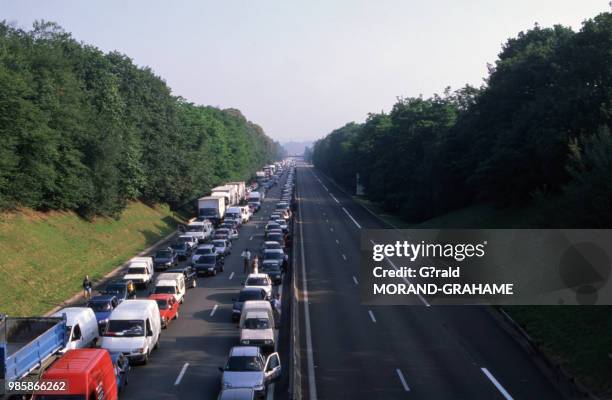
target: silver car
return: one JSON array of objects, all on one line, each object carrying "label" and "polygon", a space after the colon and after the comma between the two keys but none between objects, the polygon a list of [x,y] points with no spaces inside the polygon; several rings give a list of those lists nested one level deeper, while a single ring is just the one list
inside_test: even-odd
[{"label": "silver car", "polygon": [[280,358],[278,353],[272,353],[266,359],[262,354],[259,347],[253,346],[236,346],[231,349],[227,362],[224,367],[218,367],[222,373],[221,382],[222,390],[237,388],[253,388],[256,398],[263,398],[266,396],[267,386],[270,382],[280,377],[281,371]]}]

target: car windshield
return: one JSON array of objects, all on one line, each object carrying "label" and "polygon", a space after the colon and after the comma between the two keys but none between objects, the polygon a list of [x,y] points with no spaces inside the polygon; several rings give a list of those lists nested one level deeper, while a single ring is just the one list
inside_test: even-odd
[{"label": "car windshield", "polygon": [[144,274],[146,273],[146,269],[143,267],[132,267],[128,269],[127,274]]},{"label": "car windshield", "polygon": [[217,247],[225,247],[225,242],[222,240],[214,240],[212,243]]},{"label": "car windshield", "polygon": [[268,259],[275,260],[282,260],[284,257],[282,253],[278,252],[266,252],[264,256],[265,261],[266,260]]},{"label": "car windshield", "polygon": [[156,286],[154,292],[156,294],[176,294],[176,287],[172,286]]},{"label": "car windshield", "polygon": [[201,232],[203,231],[203,227],[199,225],[188,225],[186,230],[190,232]]},{"label": "car windshield", "polygon": [[276,242],[272,242],[274,243],[266,243],[265,246],[266,249],[281,249],[280,243]]},{"label": "car windshield", "polygon": [[172,245],[172,248],[176,250],[181,250],[185,249],[186,245],[185,243],[177,243]]},{"label": "car windshield", "polygon": [[145,331],[144,328],[144,320],[111,320],[108,324],[106,329],[105,336],[120,336],[129,337],[144,336]]},{"label": "car windshield", "polygon": [[156,301],[160,310],[163,310],[170,309],[170,307],[167,301],[167,300],[158,299]]},{"label": "car windshield", "polygon": [[276,241],[280,243],[280,242],[282,239],[281,235],[279,234],[270,234],[268,238],[272,241]]},{"label": "car windshield", "polygon": [[244,323],[244,328],[247,329],[269,329],[270,327],[268,319],[264,318],[247,318]]},{"label": "car windshield", "polygon": [[200,209],[200,216],[216,216],[217,212],[217,210],[213,208],[209,209]]},{"label": "car windshield", "polygon": [[199,264],[214,264],[216,259],[214,255],[206,255],[201,257],[197,260],[198,265]]},{"label": "car windshield", "polygon": [[235,356],[229,358],[224,369],[226,371],[234,372],[257,371],[262,371],[264,366],[262,361],[259,357],[255,356]]},{"label": "car windshield", "polygon": [[259,300],[263,299],[263,294],[258,290],[248,290],[244,291],[241,291],[239,296],[238,301],[243,302],[251,300]]},{"label": "car windshield", "polygon": [[111,311],[112,309],[111,305],[109,302],[93,301],[95,302],[90,302],[88,303],[88,307],[92,309],[95,312],[100,312]]},{"label": "car windshield", "polygon": [[269,223],[268,226],[269,231],[271,229],[279,228],[281,226],[278,223],[274,222],[273,223]]},{"label": "car windshield", "polygon": [[225,228],[220,228],[222,229],[217,229],[217,232],[214,233],[221,233],[227,235],[227,234],[229,231],[229,229]]},{"label": "car windshield", "polygon": [[267,278],[263,277],[251,277],[253,278],[248,278],[246,282],[246,286],[267,286],[268,282]]},{"label": "car windshield", "polygon": [[163,251],[159,251],[156,253],[156,257],[159,258],[170,258],[172,255],[173,254],[169,251],[165,250]]},{"label": "car windshield", "polygon": [[199,248],[201,249],[197,249],[195,254],[198,255],[203,255],[212,253],[213,249],[211,248]]}]

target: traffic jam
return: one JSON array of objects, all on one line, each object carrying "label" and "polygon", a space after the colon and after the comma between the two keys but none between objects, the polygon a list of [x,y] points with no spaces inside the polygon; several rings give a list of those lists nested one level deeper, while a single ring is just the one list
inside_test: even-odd
[{"label": "traffic jam", "polygon": [[[129,384],[131,370],[156,361],[154,351],[160,347],[160,337],[173,329],[173,322],[180,317],[182,305],[189,301],[189,290],[223,274],[227,257],[240,258],[244,276],[239,290],[233,299],[231,319],[238,326],[235,345],[227,350],[227,361],[219,369],[219,399],[265,399],[270,385],[283,375],[278,348],[282,293],[281,286],[290,268],[293,214],[295,207],[295,169],[292,161],[286,160],[265,166],[248,185],[243,182],[230,182],[212,189],[210,195],[197,199],[197,216],[179,228],[173,239],[157,248],[152,255],[131,258],[119,278],[114,278],[99,287],[78,303],[59,310],[48,317],[15,317],[0,315],[0,360],[6,398],[31,398],[40,400],[85,399],[118,399]],[[253,248],[233,248],[243,227],[259,212],[255,227],[261,240]],[[280,195],[269,215],[261,215],[266,194],[272,187],[278,187]]]}]

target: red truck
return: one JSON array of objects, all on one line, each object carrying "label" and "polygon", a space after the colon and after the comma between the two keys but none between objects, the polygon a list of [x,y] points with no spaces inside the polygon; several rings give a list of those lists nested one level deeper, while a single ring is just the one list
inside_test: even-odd
[{"label": "red truck", "polygon": [[76,349],[67,351],[61,358],[56,361],[43,373],[41,381],[48,382],[56,382],[60,384],[60,388],[54,391],[50,390],[36,393],[33,398],[37,400],[48,400],[63,399],[70,395],[70,399],[81,400],[116,400],[118,396],[117,379],[114,366],[109,353],[104,349]]}]

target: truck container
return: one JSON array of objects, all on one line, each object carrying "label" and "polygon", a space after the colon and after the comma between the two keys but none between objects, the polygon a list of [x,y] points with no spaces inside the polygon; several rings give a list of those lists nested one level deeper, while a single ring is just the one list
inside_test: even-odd
[{"label": "truck container", "polygon": [[65,317],[9,317],[0,315],[0,380],[11,381],[19,380],[35,369],[41,366],[45,361],[65,347],[67,342],[67,326]]},{"label": "truck container", "polygon": [[237,203],[235,204],[239,204],[243,203],[246,198],[246,185],[244,181],[236,181],[232,182],[228,182],[226,185],[230,186],[234,186],[236,188],[237,198]]},{"label": "truck container", "polygon": [[215,224],[221,221],[225,214],[225,199],[222,197],[218,197],[209,196],[198,199],[198,215],[200,218],[204,218],[208,219]]},{"label": "truck container", "polygon": [[211,190],[211,196],[221,195],[226,198],[227,202],[226,201],[226,206],[231,206],[237,204],[238,200],[238,196],[237,191],[235,186],[231,185],[220,186],[216,187]]}]

